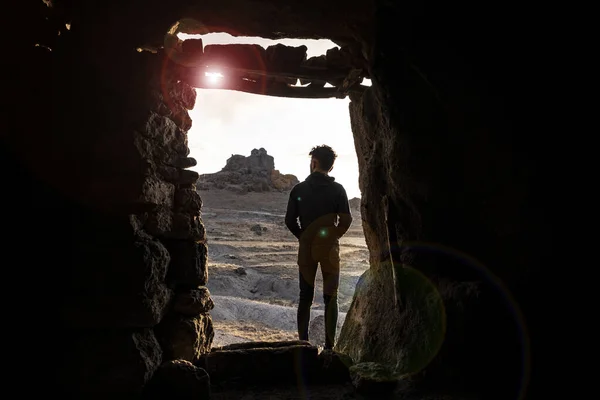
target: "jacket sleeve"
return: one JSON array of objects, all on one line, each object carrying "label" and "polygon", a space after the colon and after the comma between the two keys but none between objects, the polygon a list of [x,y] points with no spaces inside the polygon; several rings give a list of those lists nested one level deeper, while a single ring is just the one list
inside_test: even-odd
[{"label": "jacket sleeve", "polygon": [[338,203],[338,208],[337,213],[339,218],[337,228],[337,235],[339,239],[346,233],[350,226],[353,219],[351,213],[347,196],[345,189],[342,186],[340,193]]},{"label": "jacket sleeve", "polygon": [[301,229],[297,220],[298,216],[298,202],[296,196],[296,192],[292,189],[288,202],[287,209],[285,217],[285,223],[290,232],[297,238],[300,239]]}]

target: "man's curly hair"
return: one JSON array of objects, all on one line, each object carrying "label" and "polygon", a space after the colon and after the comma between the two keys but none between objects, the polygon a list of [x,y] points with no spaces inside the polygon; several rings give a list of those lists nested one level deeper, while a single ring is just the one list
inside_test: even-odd
[{"label": "man's curly hair", "polygon": [[310,156],[318,160],[320,168],[326,171],[328,171],[333,167],[335,159],[337,158],[337,154],[335,152],[330,146],[322,145],[313,147],[309,153],[309,157]]}]

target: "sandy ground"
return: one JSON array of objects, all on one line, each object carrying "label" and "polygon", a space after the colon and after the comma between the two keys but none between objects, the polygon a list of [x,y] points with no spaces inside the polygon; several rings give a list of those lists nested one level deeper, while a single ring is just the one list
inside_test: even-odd
[{"label": "sandy ground", "polygon": [[[207,285],[215,303],[215,308],[212,312],[215,330],[214,347],[243,341],[283,340],[296,339],[296,308],[298,300],[297,240],[285,227],[284,216],[288,198],[288,193],[249,193],[242,195],[228,191],[212,189],[200,192],[203,202],[202,218],[206,227],[209,250],[209,281]],[[340,243],[341,267],[341,278],[339,294],[340,328],[350,304],[358,278],[368,267],[368,252],[364,239],[360,216],[357,211],[353,211],[353,224]],[[311,340],[316,345],[322,345],[322,318],[323,308],[321,275],[317,273],[315,299],[312,310]],[[260,225],[260,230],[250,228]]]}]

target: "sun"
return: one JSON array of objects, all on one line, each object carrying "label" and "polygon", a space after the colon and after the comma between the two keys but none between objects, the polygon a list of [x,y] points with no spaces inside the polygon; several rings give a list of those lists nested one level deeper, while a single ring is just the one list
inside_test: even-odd
[{"label": "sun", "polygon": [[205,72],[205,76],[208,83],[214,85],[215,85],[221,82],[224,77],[220,72]]}]

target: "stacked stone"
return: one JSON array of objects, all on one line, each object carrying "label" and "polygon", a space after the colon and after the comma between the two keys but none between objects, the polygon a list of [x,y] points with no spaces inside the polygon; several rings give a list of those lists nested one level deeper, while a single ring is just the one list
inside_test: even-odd
[{"label": "stacked stone", "polygon": [[207,263],[208,252],[205,231],[200,215],[202,201],[195,188],[198,176],[196,172],[186,169],[196,164],[195,160],[189,157],[186,132],[192,125],[187,110],[193,108],[196,97],[195,90],[183,82],[178,81],[176,69],[169,69],[168,56],[159,53],[160,73],[151,77],[151,110],[136,143],[140,150],[149,152],[149,170],[173,188],[172,202],[164,203],[138,216],[145,231],[158,238],[165,246],[170,256],[166,282],[173,295],[166,314],[154,330],[163,350],[163,362],[177,359],[193,362],[210,350],[214,334],[209,312],[214,306],[208,290],[205,286],[208,278]]},{"label": "stacked stone", "polygon": [[[204,226],[200,217],[201,200],[195,189],[198,173],[185,169],[197,164],[189,155],[186,132],[192,126],[188,111],[194,106],[196,94],[192,88],[177,81],[176,74],[166,69],[164,54],[134,53],[123,55],[123,80],[114,84],[121,95],[117,108],[106,120],[96,119],[98,136],[87,135],[87,145],[98,157],[99,171],[111,171],[89,177],[89,185],[81,189],[94,203],[94,210],[83,211],[74,219],[73,268],[68,273],[67,299],[60,312],[68,327],[64,335],[64,363],[58,367],[59,383],[65,391],[87,398],[104,398],[112,394],[138,396],[158,368],[170,360],[195,361],[210,349],[214,335],[209,311],[214,307],[207,287],[207,249]],[[112,109],[107,96],[98,96],[99,109]]]}]

